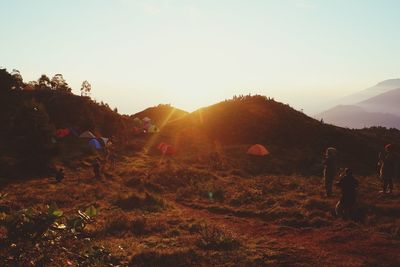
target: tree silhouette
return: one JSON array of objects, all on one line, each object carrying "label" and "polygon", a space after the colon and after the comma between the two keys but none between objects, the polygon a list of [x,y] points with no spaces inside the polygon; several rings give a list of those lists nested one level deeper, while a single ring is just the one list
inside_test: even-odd
[{"label": "tree silhouette", "polygon": [[85,96],[90,97],[91,89],[91,84],[86,80],[82,82],[81,91],[81,96]]},{"label": "tree silhouette", "polygon": [[42,74],[40,78],[39,78],[37,82],[38,82],[38,88],[42,90],[49,89],[51,88],[51,83],[50,79],[47,75],[43,74]]},{"label": "tree silhouette", "polygon": [[71,89],[68,84],[64,78],[62,74],[55,74],[51,80],[50,82],[51,84],[52,89],[55,90],[67,92],[71,92]]},{"label": "tree silhouette", "polygon": [[0,69],[0,91],[6,91],[10,90],[13,86],[14,82],[14,80],[11,74],[5,69]]},{"label": "tree silhouette", "polygon": [[24,86],[22,75],[21,75],[19,70],[13,69],[11,73],[10,73],[14,81],[14,83],[11,89],[22,90]]}]

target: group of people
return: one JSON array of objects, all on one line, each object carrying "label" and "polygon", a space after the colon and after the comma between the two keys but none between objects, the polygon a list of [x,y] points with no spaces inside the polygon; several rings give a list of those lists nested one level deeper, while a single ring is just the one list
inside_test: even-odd
[{"label": "group of people", "polygon": [[[343,218],[348,218],[353,214],[357,196],[357,189],[359,186],[358,180],[354,178],[352,170],[349,168],[345,168],[343,172],[340,174],[340,178],[336,185],[341,191],[341,197],[335,208],[335,215],[345,217]],[[391,194],[393,191],[393,181],[396,177],[397,171],[396,161],[393,150],[394,146],[389,144],[384,147],[384,152],[379,153],[378,166],[378,176],[382,182],[382,189],[381,193],[386,193]],[[335,148],[331,147],[326,150],[323,161],[324,169],[324,177],[326,196],[331,198],[334,179],[338,172],[337,151]]]}]

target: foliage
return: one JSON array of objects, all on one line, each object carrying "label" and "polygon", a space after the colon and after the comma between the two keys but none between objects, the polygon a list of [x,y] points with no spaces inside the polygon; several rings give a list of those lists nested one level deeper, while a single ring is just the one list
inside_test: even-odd
[{"label": "foliage", "polygon": [[92,88],[90,83],[86,80],[84,82],[83,80],[81,87],[80,92],[81,90],[81,96],[90,96],[91,90]]},{"label": "foliage", "polygon": [[18,242],[23,242],[32,239],[39,239],[48,231],[53,229],[62,230],[67,229],[74,233],[83,231],[87,223],[91,222],[98,212],[97,209],[92,206],[88,207],[85,212],[79,211],[77,216],[68,217],[64,217],[63,211],[59,209],[55,203],[53,203],[47,207],[46,212],[30,208],[12,212],[9,214],[3,214],[0,223],[6,229],[7,235],[7,239],[9,243]]},{"label": "foliage", "polygon": [[71,89],[68,84],[64,78],[62,74],[55,74],[51,80],[50,83],[52,87],[53,90],[56,90],[66,92],[71,92]]},{"label": "foliage", "polygon": [[200,231],[200,236],[197,242],[197,244],[200,248],[214,250],[231,250],[236,249],[240,246],[240,242],[231,234],[225,232],[215,226],[204,225]]}]

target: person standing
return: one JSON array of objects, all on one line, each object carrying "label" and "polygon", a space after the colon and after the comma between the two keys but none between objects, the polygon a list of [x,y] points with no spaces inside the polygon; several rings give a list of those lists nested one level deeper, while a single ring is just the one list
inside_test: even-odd
[{"label": "person standing", "polygon": [[94,178],[99,179],[100,179],[100,163],[98,159],[95,159],[92,164],[92,166],[94,174]]},{"label": "person standing", "polygon": [[382,193],[392,193],[393,189],[393,180],[396,178],[397,172],[396,160],[393,151],[393,145],[388,143],[385,147],[385,152],[380,161],[380,177],[382,180]]},{"label": "person standing", "polygon": [[63,168],[61,168],[57,170],[55,177],[57,183],[59,183],[63,180],[65,176]]},{"label": "person standing", "polygon": [[323,162],[324,168],[324,179],[326,195],[328,197],[332,196],[332,191],[333,181],[337,173],[337,151],[334,147],[330,147],[326,149]]}]

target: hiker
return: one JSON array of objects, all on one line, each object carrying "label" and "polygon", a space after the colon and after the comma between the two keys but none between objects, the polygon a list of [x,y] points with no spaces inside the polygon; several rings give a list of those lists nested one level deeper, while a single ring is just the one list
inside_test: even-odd
[{"label": "hiker", "polygon": [[115,169],[117,157],[116,152],[111,150],[108,154],[107,159],[107,163],[108,161],[110,165],[110,169]]},{"label": "hiker", "polygon": [[63,180],[65,175],[64,176],[64,172],[63,168],[59,168],[61,169],[58,169],[55,176],[56,182],[58,182],[58,183],[62,181]]},{"label": "hiker", "polygon": [[94,175],[95,178],[98,179],[100,178],[100,163],[98,159],[95,159],[92,164]]},{"label": "hiker", "polygon": [[341,190],[342,195],[336,206],[335,210],[336,216],[341,216],[344,218],[349,218],[349,216],[353,215],[353,209],[356,202],[357,189],[359,185],[359,181],[355,179],[350,168],[346,168],[338,183],[336,184]]},{"label": "hiker", "polygon": [[328,148],[327,148],[325,153],[323,162],[324,168],[324,180],[325,184],[326,196],[329,197],[332,195],[332,188],[334,177],[336,176],[337,172],[337,161],[336,157],[337,151],[334,147],[330,147]]},{"label": "hiker", "polygon": [[385,147],[385,151],[380,160],[378,164],[380,164],[380,177],[382,180],[382,193],[392,193],[393,189],[393,179],[395,178],[396,174],[396,161],[395,157],[393,153],[393,145],[388,143]]}]

